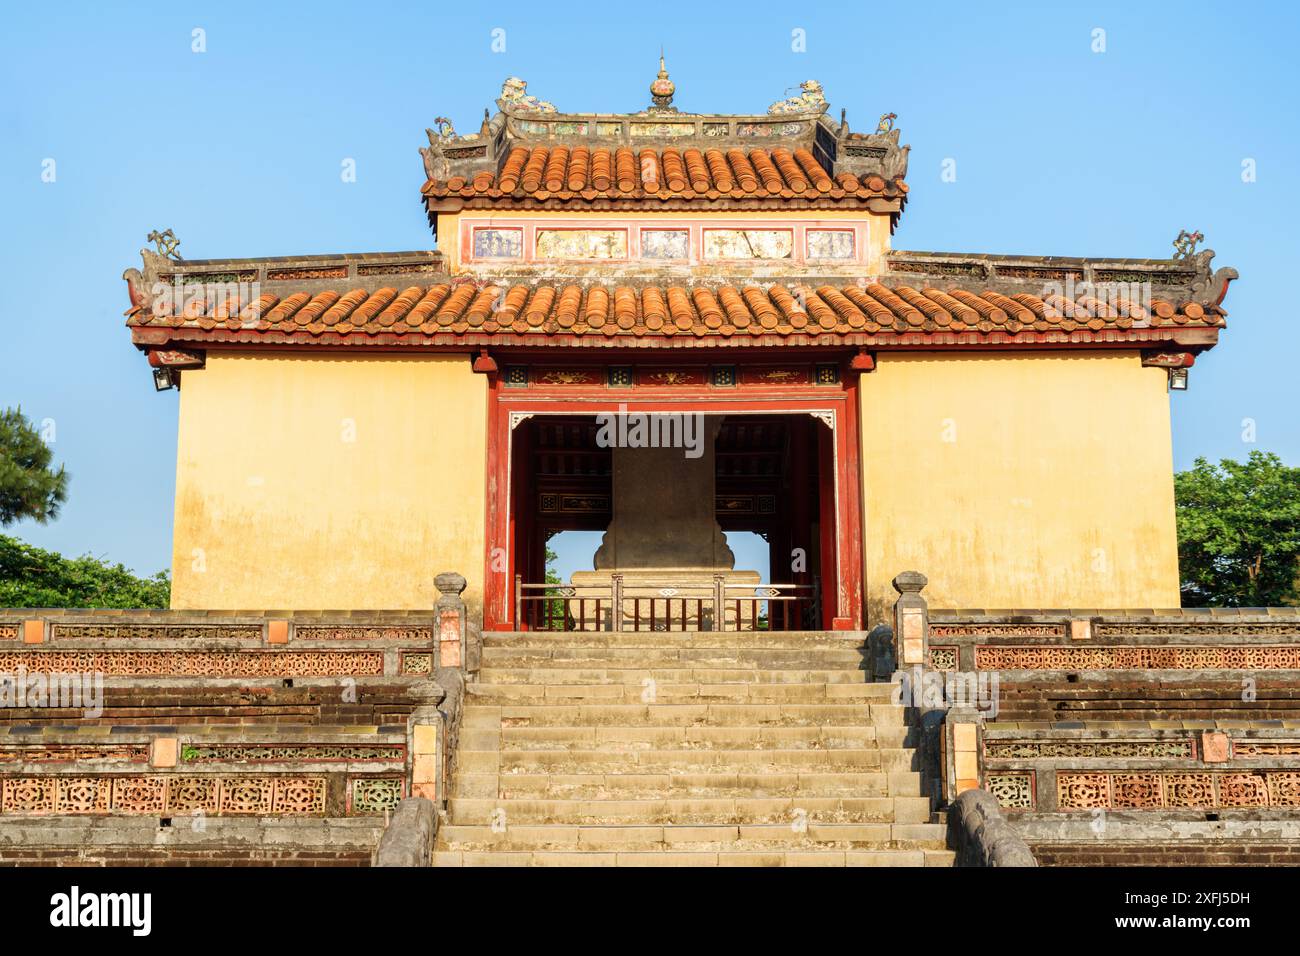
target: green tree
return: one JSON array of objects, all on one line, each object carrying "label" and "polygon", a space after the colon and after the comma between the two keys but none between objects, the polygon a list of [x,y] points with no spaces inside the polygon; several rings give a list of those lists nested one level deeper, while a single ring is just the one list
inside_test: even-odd
[{"label": "green tree", "polygon": [[1199,457],[1191,470],[1174,475],[1183,602],[1187,606],[1273,606],[1295,603],[1297,568],[1300,557],[1300,468],[1286,466],[1276,454],[1252,451],[1245,463],[1225,458],[1216,466]]},{"label": "green tree", "polygon": [[32,546],[7,536],[0,535],[0,607],[42,607],[165,608],[169,606],[170,581],[167,572],[160,572],[148,578],[140,578],[121,564],[113,565],[91,556],[71,559]]},{"label": "green tree", "polygon": [[43,523],[56,517],[62,503],[66,500],[68,477],[62,465],[56,471],[51,468],[52,453],[36,429],[23,414],[20,407],[0,410],[0,526],[6,526],[25,517]]}]

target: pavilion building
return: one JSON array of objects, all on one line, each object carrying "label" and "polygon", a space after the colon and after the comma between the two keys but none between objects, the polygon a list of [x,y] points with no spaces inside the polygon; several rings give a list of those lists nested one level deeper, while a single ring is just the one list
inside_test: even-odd
[{"label": "pavilion building", "polygon": [[[648,109],[628,114],[562,113],[511,77],[478,132],[459,136],[446,119],[428,133],[421,193],[438,251],[184,261],[166,233],[128,273],[130,334],[163,385],[181,385],[172,590],[174,608],[427,609],[436,601],[435,573],[455,568],[470,580],[466,598],[488,630],[520,626],[522,586],[544,582],[546,541],[566,529],[606,532],[583,585],[596,593],[614,579],[675,593],[713,586],[796,594],[799,626],[858,630],[885,619],[899,570],[924,568],[935,607],[1156,608],[1179,606],[1168,387],[1183,385],[1195,355],[1217,343],[1231,269],[1213,270],[1196,234],[1180,236],[1173,259],[1093,259],[895,250],[892,239],[908,198],[907,153],[891,113],[865,134],[830,116],[819,83],[755,116],[679,112],[662,67]],[[771,549],[767,568],[736,568],[726,532],[757,532]],[[669,448],[608,439],[610,420],[625,433],[648,424],[670,430]]]}]

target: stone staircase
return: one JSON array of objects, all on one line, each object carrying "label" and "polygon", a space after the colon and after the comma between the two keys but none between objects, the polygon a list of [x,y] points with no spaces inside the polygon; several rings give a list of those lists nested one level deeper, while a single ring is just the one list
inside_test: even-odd
[{"label": "stone staircase", "polygon": [[953,865],[944,830],[923,791],[904,708],[890,703],[890,685],[865,682],[861,632],[765,633],[761,632],[547,633],[485,634],[481,672],[468,690],[450,797],[434,854],[434,865]]}]

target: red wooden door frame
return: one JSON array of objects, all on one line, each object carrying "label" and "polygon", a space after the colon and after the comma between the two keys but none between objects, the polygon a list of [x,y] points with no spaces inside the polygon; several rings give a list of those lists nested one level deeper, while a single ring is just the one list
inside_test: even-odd
[{"label": "red wooden door frame", "polygon": [[859,424],[856,376],[845,375],[839,387],[820,385],[784,385],[777,389],[691,390],[664,388],[612,388],[601,386],[560,386],[513,388],[504,385],[499,374],[492,374],[488,392],[484,630],[511,630],[516,569],[514,490],[511,485],[514,427],[524,417],[543,415],[593,415],[603,412],[618,412],[623,405],[628,412],[691,412],[739,415],[757,413],[813,414],[832,429],[835,465],[834,498],[835,529],[834,552],[836,570],[834,586],[824,581],[823,600],[834,597],[834,614],[827,608],[824,617],[835,630],[860,629],[863,625],[862,541]]}]

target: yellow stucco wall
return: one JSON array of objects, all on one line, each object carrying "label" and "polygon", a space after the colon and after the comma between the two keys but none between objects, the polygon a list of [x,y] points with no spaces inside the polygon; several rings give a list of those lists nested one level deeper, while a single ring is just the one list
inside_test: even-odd
[{"label": "yellow stucco wall", "polygon": [[182,373],[173,562],[173,608],[248,609],[423,609],[436,601],[435,573],[454,569],[469,578],[468,602],[480,607],[484,543],[486,377],[472,373],[468,357],[458,355],[344,357],[212,351],[203,370]]},{"label": "yellow stucco wall", "polygon": [[930,578],[924,594],[932,607],[997,608],[1072,607],[1079,608],[1178,607],[1179,598],[1169,406],[1164,370],[1142,367],[1138,352],[1081,352],[966,357],[953,353],[880,355],[877,370],[861,377],[863,437],[864,558],[870,620],[877,623],[896,596],[889,582],[901,570],[919,570]]}]

